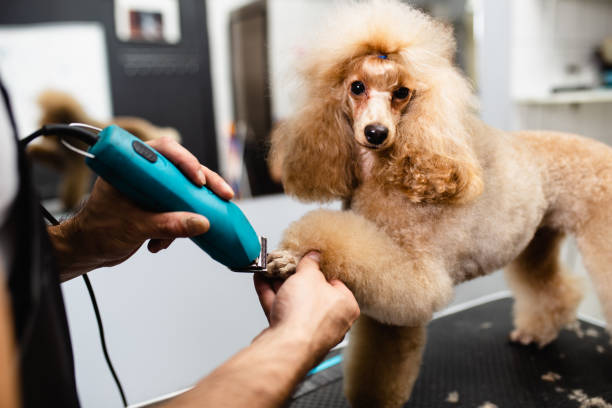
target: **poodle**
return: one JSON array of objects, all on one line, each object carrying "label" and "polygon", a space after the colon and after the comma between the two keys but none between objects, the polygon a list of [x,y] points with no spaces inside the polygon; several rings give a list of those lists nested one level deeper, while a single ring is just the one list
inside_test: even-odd
[{"label": "poodle", "polygon": [[515,294],[513,341],[543,346],[554,340],[562,327],[573,321],[582,296],[581,281],[567,272],[559,261],[559,248],[565,234],[574,234],[609,323],[612,317],[612,148],[577,135],[540,131],[506,132],[489,127],[478,118],[476,101],[468,81],[453,64],[456,47],[451,28],[396,0],[349,3],[340,9],[328,31],[301,60],[303,106],[273,131],[270,164],[279,169],[286,193],[305,201],[342,200],[343,211],[315,210],[288,227],[278,249],[269,255],[268,275],[287,278],[303,255],[312,249],[321,252],[321,268],[327,279],[341,279],[353,292],[363,313],[353,327],[346,355],[344,392],[353,406],[399,407],[408,399],[418,372],[425,341],[425,329],[433,313],[449,302],[455,285],[505,267],[508,282]]},{"label": "poodle", "polygon": [[[40,121],[41,125],[52,123],[83,123],[102,128],[114,123],[141,139],[145,141],[156,139],[162,137],[168,137],[180,142],[180,134],[173,128],[168,127],[162,128],[154,125],[148,121],[137,117],[115,117],[108,123],[95,120],[88,116],[80,104],[70,95],[61,91],[47,90],[40,94],[38,100],[42,113]],[[66,209],[73,209],[77,205],[89,189],[91,180],[91,173],[85,164],[83,158],[70,151],[60,143],[58,138],[54,136],[47,136],[33,143],[28,146],[28,153],[30,157],[62,172],[64,176],[60,189],[60,199]],[[81,148],[87,148],[75,140],[74,145],[79,144]]]}]

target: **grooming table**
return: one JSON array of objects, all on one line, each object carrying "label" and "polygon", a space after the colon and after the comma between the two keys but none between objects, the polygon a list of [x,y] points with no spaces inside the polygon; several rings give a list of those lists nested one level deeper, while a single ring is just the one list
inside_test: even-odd
[{"label": "grooming table", "polygon": [[[609,336],[602,327],[581,320],[571,329],[564,329],[555,341],[542,349],[532,346],[520,346],[509,342],[508,335],[512,328],[511,314],[512,300],[508,298],[489,302],[433,320],[428,327],[428,339],[420,373],[414,387],[410,401],[404,406],[408,408],[455,407],[494,407],[490,403],[500,408],[592,407],[612,408],[612,349]],[[308,377],[297,389],[289,406],[293,408],[336,407],[350,407],[342,392],[342,363],[337,363],[341,350],[334,350],[326,359],[331,366]]]}]

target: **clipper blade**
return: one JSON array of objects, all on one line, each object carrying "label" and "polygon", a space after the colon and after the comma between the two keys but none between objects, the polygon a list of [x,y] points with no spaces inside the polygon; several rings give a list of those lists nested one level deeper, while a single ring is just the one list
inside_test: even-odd
[{"label": "clipper blade", "polygon": [[260,245],[261,247],[260,254],[251,264],[244,267],[236,268],[230,268],[233,272],[256,273],[267,272],[267,238],[262,236],[260,239]]}]

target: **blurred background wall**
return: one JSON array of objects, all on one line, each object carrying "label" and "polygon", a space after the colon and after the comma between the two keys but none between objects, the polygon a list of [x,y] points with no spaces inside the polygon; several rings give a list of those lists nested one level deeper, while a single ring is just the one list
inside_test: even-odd
[{"label": "blurred background wall", "polygon": [[[99,120],[110,120],[112,116],[134,116],[147,119],[158,125],[175,127],[182,136],[183,144],[212,169],[218,169],[218,154],[214,122],[208,41],[206,6],[202,0],[163,0],[147,2],[130,0],[4,0],[0,6],[0,72],[17,108],[17,120],[23,136],[37,128],[37,95],[47,89],[58,89],[67,92],[82,103],[90,116]],[[179,30],[180,38],[152,37],[148,39],[138,35],[139,17],[143,18],[157,15],[168,18],[159,25],[160,35],[164,28],[171,26]],[[45,173],[39,170],[41,191],[47,199],[53,195],[55,183]],[[132,15],[132,37],[120,38],[118,34],[123,15],[117,15],[122,8],[127,20]],[[79,26],[99,31],[100,42],[82,42]],[[170,21],[165,9],[169,3],[177,8],[177,21]],[[68,38],[58,36],[55,31],[72,29]],[[24,44],[22,37],[34,32],[34,39]],[[86,86],[88,82],[105,84],[105,88]],[[96,57],[98,69],[91,69],[92,55]]]},{"label": "blurred background wall", "polygon": [[[296,98],[293,72],[325,14],[335,6],[331,0],[4,0],[0,6],[0,72],[18,108],[18,121],[23,134],[35,128],[41,112],[35,97],[46,88],[56,88],[74,95],[92,118],[109,121],[115,115],[133,115],[178,130],[184,144],[206,165],[221,172],[239,192],[240,203],[258,230],[267,232],[274,247],[286,225],[312,206],[300,205],[280,195],[281,187],[270,178],[265,163],[270,128],[294,111]],[[457,62],[472,81],[481,102],[480,115],[488,124],[507,130],[531,128],[566,130],[612,143],[612,39],[612,1],[606,0],[420,0],[411,3],[454,25],[458,40]],[[206,258],[186,240],[154,258],[141,251],[127,264],[93,276],[110,338],[109,344],[133,403],[192,385],[195,381],[248,342],[265,324],[247,277],[232,275]],[[79,281],[64,285],[75,348],[80,397],[84,406],[117,406],[114,389],[102,361],[88,301]],[[455,304],[506,288],[501,272],[458,287]],[[38,164],[37,181],[47,203],[59,212],[66,210],[56,198],[63,173]],[[585,274],[573,242],[569,241],[563,249],[564,260],[574,271]],[[602,318],[597,301],[590,288],[580,311],[596,318]]]}]

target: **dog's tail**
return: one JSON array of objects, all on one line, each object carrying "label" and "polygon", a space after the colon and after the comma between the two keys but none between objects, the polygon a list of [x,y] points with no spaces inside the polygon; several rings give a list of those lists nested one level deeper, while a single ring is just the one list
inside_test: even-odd
[{"label": "dog's tail", "polygon": [[64,124],[76,122],[89,124],[98,127],[103,127],[102,123],[91,118],[85,111],[82,106],[74,97],[67,93],[55,90],[46,90],[41,93],[38,98],[38,103],[41,109],[40,125],[52,123],[59,123]]}]

